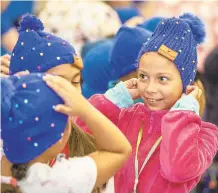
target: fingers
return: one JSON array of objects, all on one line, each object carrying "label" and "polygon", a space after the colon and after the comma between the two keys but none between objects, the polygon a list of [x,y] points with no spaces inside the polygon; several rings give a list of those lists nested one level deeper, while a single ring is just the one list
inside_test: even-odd
[{"label": "fingers", "polygon": [[51,79],[47,80],[46,77],[47,76],[43,77],[43,79],[49,87],[57,93],[57,95],[58,95],[66,102],[65,98],[69,95],[68,94],[59,84],[56,84],[58,83],[50,80]]},{"label": "fingers", "polygon": [[131,79],[133,86],[137,86],[138,79],[137,78],[133,78]]},{"label": "fingers", "polygon": [[189,94],[193,91],[198,88],[197,86],[193,85],[188,85],[186,89],[186,94]]},{"label": "fingers", "polygon": [[2,65],[1,64],[0,70],[2,71],[0,72],[6,75],[9,75],[9,68]]},{"label": "fingers", "polygon": [[189,95],[190,95],[196,98],[197,99],[199,99],[201,96],[202,92],[203,91],[196,86],[194,85],[188,85],[186,90],[186,94]]},{"label": "fingers", "polygon": [[9,75],[6,75],[2,73],[0,73],[0,77],[4,77],[5,78],[9,77]]},{"label": "fingers", "polygon": [[1,65],[9,68],[10,64],[10,60],[5,57],[4,59],[3,55],[1,58],[0,56]]},{"label": "fingers", "polygon": [[24,76],[29,74],[30,73],[27,69],[26,71],[22,71],[15,74],[17,76]]},{"label": "fingers", "polygon": [[73,90],[76,88],[74,87],[73,87],[71,83],[63,78],[58,76],[54,76],[49,74],[45,74],[47,75],[42,78],[46,81],[48,81],[59,86],[61,88],[67,91],[70,89]]},{"label": "fingers", "polygon": [[64,113],[62,114],[68,115],[72,115],[72,111],[71,108],[65,105],[64,105],[58,104],[60,105],[56,105],[55,110],[57,112]]},{"label": "fingers", "polygon": [[125,86],[129,89],[137,88],[137,78],[133,78],[124,82]]},{"label": "fingers", "polygon": [[134,100],[139,98],[140,97],[138,89],[129,89],[129,92],[131,96]]},{"label": "fingers", "polygon": [[11,56],[8,54],[6,54],[2,56],[1,57],[9,61],[11,60]]}]

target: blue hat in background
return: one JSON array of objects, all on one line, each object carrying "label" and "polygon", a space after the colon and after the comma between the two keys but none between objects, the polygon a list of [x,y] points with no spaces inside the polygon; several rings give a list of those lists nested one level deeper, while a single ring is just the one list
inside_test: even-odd
[{"label": "blue hat in background", "polygon": [[126,26],[122,26],[116,35],[114,39],[114,44],[111,50],[110,59],[109,57],[110,66],[110,70],[112,74],[113,79],[117,79],[128,74],[133,71],[137,70],[137,65],[136,65],[139,52],[144,42],[148,41],[147,40],[152,34],[151,32],[142,28],[138,27],[132,28]]},{"label": "blue hat in background", "polygon": [[104,38],[106,39],[102,39],[94,42],[87,42],[87,43],[83,45],[81,52],[81,55],[83,59],[87,53],[93,48],[95,48],[95,47],[108,39],[110,38]]},{"label": "blue hat in background", "polygon": [[4,152],[8,160],[14,163],[26,163],[32,160],[41,154],[61,139],[66,127],[68,117],[67,116],[57,112],[53,108],[53,106],[59,104],[64,104],[63,100],[52,90],[48,87],[42,79],[43,74],[37,73],[39,74],[30,74],[22,77],[12,76],[8,78],[1,78],[1,100],[2,98],[1,107],[2,116],[1,135],[3,142],[4,140],[3,146]]},{"label": "blue hat in background", "polygon": [[144,20],[146,21],[138,25],[138,27],[141,27],[152,32],[154,32],[157,26],[162,20],[164,18],[160,17],[153,17],[147,20]]},{"label": "blue hat in background", "polygon": [[[10,1],[10,2],[5,10],[1,12],[1,36],[8,32],[11,28],[16,27],[16,25],[15,25],[23,14],[30,13],[33,11],[34,3],[33,1]],[[2,45],[1,50],[1,55],[5,54],[11,51],[6,50]]]},{"label": "blue hat in background", "polygon": [[116,9],[117,12],[122,23],[124,23],[128,20],[136,16],[140,16],[141,15],[138,9],[134,7],[123,7],[125,8],[120,8]]},{"label": "blue hat in background", "polygon": [[163,56],[174,62],[176,66],[180,73],[183,84],[184,91],[188,85],[193,83],[197,72],[197,45],[203,42],[205,37],[205,28],[203,23],[198,17],[193,15],[189,13],[186,13],[178,18],[172,17],[174,18],[167,18],[162,20],[155,30],[151,38],[143,45],[139,55],[138,60],[139,61],[142,55],[147,52],[157,52]]},{"label": "blue hat in background", "polygon": [[29,14],[24,16],[20,24],[19,34],[19,38],[12,52],[10,67],[10,72],[13,74],[17,72],[22,71],[28,70],[31,72],[45,72],[49,69],[56,66],[67,63],[74,64],[74,55],[76,54],[74,49],[69,43],[58,37],[43,31],[44,27],[42,22],[34,16]]},{"label": "blue hat in background", "polygon": [[82,86],[82,94],[87,98],[88,98],[94,94],[99,93],[104,93],[108,88],[108,83],[112,78],[111,73],[110,75],[109,55],[113,44],[113,40],[112,39],[108,39],[104,41],[103,41],[96,46],[87,53],[84,59],[84,68],[82,72],[82,76],[84,82]]}]

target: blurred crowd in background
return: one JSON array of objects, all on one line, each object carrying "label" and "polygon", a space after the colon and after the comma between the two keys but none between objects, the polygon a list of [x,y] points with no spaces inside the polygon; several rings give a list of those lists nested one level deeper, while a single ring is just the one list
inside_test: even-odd
[{"label": "blurred crowd in background", "polygon": [[[119,80],[123,81],[136,76],[135,70],[129,71],[127,66],[133,64],[138,52],[136,52],[134,56],[129,53],[129,58],[126,59],[122,58],[122,53],[126,53],[133,48],[137,48],[137,41],[136,43],[133,35],[131,39],[126,33],[126,45],[117,45],[123,32],[118,29],[124,25],[130,28],[142,28],[146,30],[148,38],[152,34],[162,17],[168,17],[177,16],[184,12],[190,12],[199,16],[205,23],[207,36],[205,41],[198,49],[199,54],[198,63],[198,74],[196,79],[196,83],[205,92],[201,100],[201,116],[206,120],[218,125],[218,104],[218,25],[218,2],[214,1],[187,1],[183,0],[161,1],[93,1],[89,0],[83,1],[71,1],[57,0],[55,1],[1,1],[1,55],[10,54],[17,41],[18,37],[17,27],[21,16],[26,13],[32,13],[39,17],[44,23],[45,30],[65,39],[73,45],[77,53],[82,57],[84,64],[84,68],[82,72],[83,83],[82,86],[82,92],[86,99],[96,93],[104,93],[107,89],[113,87]],[[218,193],[218,157],[217,155],[212,165],[203,176],[193,193]],[[118,52],[112,55],[115,57],[110,57],[112,52]],[[140,39],[140,35],[134,34],[136,36]],[[119,68],[115,65],[119,63]]]}]

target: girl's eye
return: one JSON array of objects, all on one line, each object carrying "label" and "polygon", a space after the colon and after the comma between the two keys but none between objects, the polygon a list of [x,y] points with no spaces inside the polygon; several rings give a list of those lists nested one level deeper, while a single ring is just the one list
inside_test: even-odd
[{"label": "girl's eye", "polygon": [[166,77],[163,76],[158,79],[161,81],[165,81],[163,82],[170,80]]},{"label": "girl's eye", "polygon": [[139,74],[139,78],[145,80],[147,79],[147,76],[144,74]]},{"label": "girl's eye", "polygon": [[81,83],[79,82],[72,81],[71,84],[72,82],[73,86],[76,86],[74,87],[80,86]]},{"label": "girl's eye", "polygon": [[71,83],[74,85],[79,85],[80,86],[83,82],[83,80],[81,76],[80,81],[73,81],[72,79]]}]

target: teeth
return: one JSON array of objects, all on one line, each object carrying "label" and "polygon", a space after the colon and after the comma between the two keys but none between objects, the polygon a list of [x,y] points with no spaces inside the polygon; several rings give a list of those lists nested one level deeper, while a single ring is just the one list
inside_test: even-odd
[{"label": "teeth", "polygon": [[146,99],[150,102],[157,102],[159,100],[151,99]]}]

